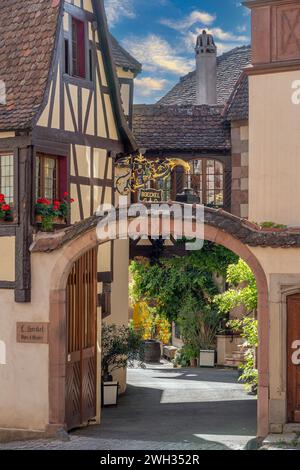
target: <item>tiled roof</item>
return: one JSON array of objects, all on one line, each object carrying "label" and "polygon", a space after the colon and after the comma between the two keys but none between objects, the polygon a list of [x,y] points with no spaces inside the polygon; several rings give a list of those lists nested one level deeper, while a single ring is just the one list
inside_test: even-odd
[{"label": "tiled roof", "polygon": [[[217,58],[217,103],[225,105],[231,95],[243,69],[251,62],[251,50],[250,46],[242,46],[234,49],[222,55]],[[163,105],[195,105],[196,101],[196,72],[194,71],[183,77],[178,84],[177,84],[157,103]]]},{"label": "tiled roof", "polygon": [[207,150],[213,150],[220,151],[230,149],[230,128],[228,124],[224,122],[222,114],[223,106],[186,106],[134,105],[133,122],[133,133],[138,143],[139,147],[154,151],[163,150]]},{"label": "tiled roof", "polygon": [[42,104],[47,84],[54,47],[60,7],[58,2],[47,0],[1,0],[0,11],[0,79],[5,83],[7,100],[6,105],[0,104],[0,130],[26,129],[31,126],[32,120]]},{"label": "tiled roof", "polygon": [[[0,0],[0,78],[6,85],[6,105],[0,104],[0,130],[22,130],[31,128],[35,117],[42,105],[47,86],[58,28],[60,6],[63,2],[48,0]],[[136,72],[141,71],[141,65],[128,53],[121,47],[115,38],[111,37],[112,50],[116,65],[128,68]]]},{"label": "tiled roof", "polygon": [[141,72],[142,69],[142,65],[122,47],[113,35],[110,35],[112,48],[112,51],[114,59],[116,65],[122,67],[127,68],[137,73]]},{"label": "tiled roof", "polygon": [[[206,225],[218,229],[222,232],[226,232],[244,244],[253,247],[291,248],[300,247],[300,232],[299,228],[279,231],[267,231],[246,220],[226,212],[222,210],[204,207],[204,221]],[[30,249],[31,253],[40,252],[52,252],[61,248],[68,243],[81,237],[86,233],[90,232],[95,230],[99,222],[103,221],[104,216],[92,216],[90,218],[58,231],[50,233],[45,233],[39,232],[36,236],[34,241]],[[113,210],[112,216],[115,220],[116,214]],[[151,203],[146,206],[151,209]],[[195,215],[193,215],[193,220],[195,220]]]},{"label": "tiled roof", "polygon": [[249,82],[247,74],[243,74],[237,84],[228,102],[224,115],[225,118],[229,120],[248,120],[249,116]]}]

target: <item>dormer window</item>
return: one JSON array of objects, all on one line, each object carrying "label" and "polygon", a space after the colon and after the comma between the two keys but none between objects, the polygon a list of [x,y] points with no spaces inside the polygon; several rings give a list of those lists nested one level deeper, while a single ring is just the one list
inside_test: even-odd
[{"label": "dormer window", "polygon": [[72,18],[72,75],[76,77],[86,78],[86,58],[85,35],[85,23],[75,18]]}]

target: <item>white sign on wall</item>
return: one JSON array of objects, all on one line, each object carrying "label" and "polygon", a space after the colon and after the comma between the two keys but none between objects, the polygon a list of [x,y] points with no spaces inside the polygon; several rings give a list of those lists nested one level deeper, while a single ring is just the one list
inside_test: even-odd
[{"label": "white sign on wall", "polygon": [[0,365],[6,365],[6,346],[4,342],[0,340]]},{"label": "white sign on wall", "polygon": [[292,94],[292,98],[291,99],[293,104],[296,105],[300,105],[300,80],[296,80],[292,82],[292,90],[294,90]]}]

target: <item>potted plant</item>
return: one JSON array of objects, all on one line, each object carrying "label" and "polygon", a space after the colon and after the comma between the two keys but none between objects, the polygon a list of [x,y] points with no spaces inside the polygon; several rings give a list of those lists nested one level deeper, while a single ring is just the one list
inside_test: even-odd
[{"label": "potted plant", "polygon": [[157,313],[156,307],[151,307],[144,301],[136,303],[134,307],[133,320],[133,325],[136,331],[140,333],[144,340],[144,359],[146,363],[159,363],[162,355],[162,345],[168,344],[171,337],[171,325],[167,318]]},{"label": "potted plant", "polygon": [[39,198],[36,203],[35,208],[35,212],[36,222],[40,224],[42,231],[49,232],[53,231],[54,225],[56,224],[60,225],[65,223],[70,211],[71,204],[75,201],[69,197],[69,195],[66,191],[62,201],[58,200],[54,200],[53,203],[49,200],[45,198]]},{"label": "potted plant", "polygon": [[220,325],[220,316],[218,312],[210,307],[208,307],[200,314],[199,334],[200,352],[199,367],[214,367],[216,362],[216,338]]},{"label": "potted plant", "polygon": [[118,393],[118,383],[113,381],[113,371],[124,368],[128,366],[133,366],[134,361],[138,361],[140,366],[143,366],[144,355],[143,350],[143,344],[141,336],[131,327],[123,326],[109,325],[103,324],[102,331],[102,402],[103,406],[117,405]]},{"label": "potted plant", "polygon": [[11,206],[5,202],[5,196],[2,194],[0,194],[0,223],[11,222],[12,220],[12,213]]},{"label": "potted plant", "polygon": [[182,307],[181,312],[177,319],[184,345],[184,351],[189,360],[189,363],[193,368],[199,360],[199,366],[210,367],[214,367],[215,363],[216,349],[216,338],[221,322],[221,317],[217,310],[213,308],[213,306],[207,299],[200,301],[196,299],[189,294],[186,299]]}]

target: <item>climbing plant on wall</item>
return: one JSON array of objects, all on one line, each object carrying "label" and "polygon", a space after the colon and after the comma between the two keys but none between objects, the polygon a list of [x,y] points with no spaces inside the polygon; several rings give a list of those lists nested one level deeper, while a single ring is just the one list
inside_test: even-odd
[{"label": "climbing plant on wall", "polygon": [[245,363],[241,367],[242,373],[240,380],[244,382],[247,389],[256,391],[258,383],[258,373],[256,365],[256,350],[258,346],[258,323],[255,316],[257,308],[257,301],[258,297],[257,288],[255,277],[248,265],[243,260],[239,260],[237,264],[233,264],[228,267],[227,274],[227,281],[231,287],[225,292],[216,296],[214,300],[214,303],[220,312],[226,313],[237,307],[243,306],[246,311],[246,315],[241,319],[231,320],[228,325],[236,332],[240,333],[244,340]]},{"label": "climbing plant on wall", "polygon": [[217,275],[226,277],[227,269],[229,265],[238,261],[238,257],[230,251],[219,245],[216,245],[210,242],[205,242],[203,249],[199,251],[192,252],[183,257],[175,257],[171,259],[162,259],[157,263],[151,265],[147,262],[132,261],[130,268],[132,280],[130,287],[130,293],[133,304],[137,302],[145,300],[150,302],[155,300],[158,313],[163,313],[171,320],[176,320],[178,316],[187,304],[193,303],[194,308],[202,308],[212,303],[214,296],[219,293],[218,288],[213,277]]}]

